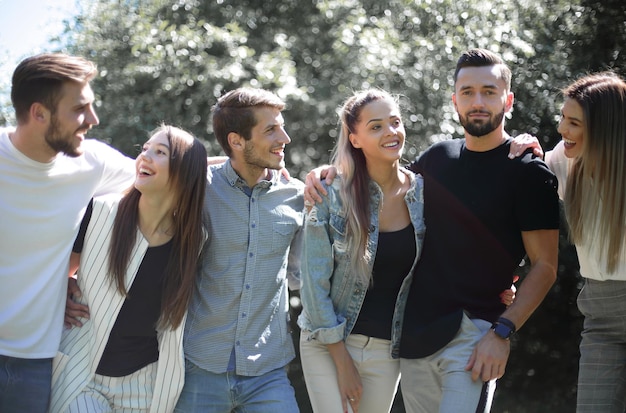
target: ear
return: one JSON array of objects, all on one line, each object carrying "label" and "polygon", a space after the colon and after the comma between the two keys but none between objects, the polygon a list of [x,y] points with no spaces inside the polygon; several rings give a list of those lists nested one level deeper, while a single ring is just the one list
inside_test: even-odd
[{"label": "ear", "polygon": [[42,123],[46,123],[50,121],[51,115],[50,111],[42,103],[36,102],[31,105],[29,112],[30,118],[35,122]]},{"label": "ear", "polygon": [[508,112],[509,112],[513,109],[512,108],[514,101],[514,96],[513,92],[509,92],[507,95],[505,107],[505,111]]},{"label": "ear", "polygon": [[357,136],[352,133],[349,134],[349,139],[351,143],[354,148],[360,148],[360,144]]},{"label": "ear", "polygon": [[452,97],[452,101],[455,109],[458,113],[458,111],[456,99],[456,95],[454,92],[451,97]]},{"label": "ear", "polygon": [[233,152],[242,152],[245,147],[245,140],[242,136],[237,133],[233,132],[230,132],[227,137],[228,143],[230,147]]}]

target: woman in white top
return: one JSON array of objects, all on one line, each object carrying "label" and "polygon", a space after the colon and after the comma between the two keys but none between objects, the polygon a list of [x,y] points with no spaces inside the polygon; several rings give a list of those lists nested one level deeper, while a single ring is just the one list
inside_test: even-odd
[{"label": "woman in white top", "polygon": [[95,197],[87,211],[70,261],[70,275],[78,268],[77,280],[82,294],[80,302],[89,307],[89,320],[82,319],[82,327],[64,330],[59,353],[53,365],[51,412],[119,412],[132,413],[145,412],[160,413],[173,411],[184,382],[184,366],[182,338],[187,306],[195,283],[197,262],[205,237],[202,221],[208,155],[202,143],[181,129],[163,125],[155,131],[146,143],[136,161],[136,178],[133,186],[122,196]]},{"label": "woman in white top", "polygon": [[[559,179],[559,196],[563,199],[571,238],[577,250],[581,274],[586,281],[578,297],[578,307],[585,317],[580,352],[577,403],[577,412],[624,412],[626,408],[626,300],[626,82],[611,71],[584,76],[564,89],[565,99],[558,128],[563,140],[551,151],[546,153],[546,162]],[[537,140],[528,137],[517,142],[527,146],[539,147]]]}]

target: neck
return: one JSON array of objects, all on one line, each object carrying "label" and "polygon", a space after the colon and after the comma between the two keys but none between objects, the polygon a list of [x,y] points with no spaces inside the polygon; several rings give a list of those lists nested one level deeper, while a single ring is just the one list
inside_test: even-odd
[{"label": "neck", "polygon": [[465,132],[466,146],[467,149],[476,152],[485,152],[494,149],[502,144],[509,136],[504,130],[504,125],[502,124],[501,126],[490,133],[486,135],[478,137],[473,136]]},{"label": "neck", "polygon": [[30,131],[24,127],[19,126],[14,130],[7,133],[14,147],[20,152],[29,158],[37,162],[44,163],[52,162],[58,154],[47,144],[43,135]]},{"label": "neck", "polygon": [[398,190],[402,188],[406,180],[406,175],[400,171],[399,165],[399,161],[396,161],[391,164],[383,165],[379,164],[373,165],[368,164],[368,173],[371,179],[376,182],[383,192],[383,194],[390,194],[398,192]]},{"label": "neck", "polygon": [[166,242],[170,240],[174,234],[173,203],[170,198],[165,199],[162,197],[153,197],[141,195],[138,206],[139,229],[148,241],[150,245],[158,245]]},{"label": "neck", "polygon": [[267,168],[263,168],[259,167],[246,163],[242,161],[237,161],[231,157],[231,164],[236,173],[244,180],[249,188],[253,188],[256,184],[263,180],[268,180],[271,176],[270,172]]}]

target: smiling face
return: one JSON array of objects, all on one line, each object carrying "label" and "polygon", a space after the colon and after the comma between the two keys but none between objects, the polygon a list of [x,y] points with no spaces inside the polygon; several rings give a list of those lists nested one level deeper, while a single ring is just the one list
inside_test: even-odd
[{"label": "smiling face", "polygon": [[581,106],[575,99],[567,98],[564,103],[561,112],[559,123],[557,130],[561,135],[564,143],[565,155],[569,158],[575,158],[581,156],[583,152],[583,148],[585,132],[585,120],[583,110]]},{"label": "smiling face", "polygon": [[284,152],[285,146],[292,141],[284,129],[284,120],[280,110],[276,108],[268,107],[259,107],[254,110],[257,123],[251,130],[250,139],[244,141],[243,157],[244,163],[248,169],[272,169],[279,170],[285,166],[285,156]]},{"label": "smiling face", "polygon": [[506,83],[502,78],[500,70],[496,65],[491,66],[466,67],[459,70],[455,86],[455,92],[452,98],[461,123],[467,134],[473,137],[483,137],[502,127],[504,114],[511,109],[513,101],[513,94],[508,91]]},{"label": "smiling face", "polygon": [[150,191],[169,191],[169,183],[170,147],[168,138],[166,132],[162,131],[154,135],[144,144],[141,154],[136,157],[136,173],[135,188],[143,193]]},{"label": "smiling face", "polygon": [[85,139],[85,135],[91,127],[100,123],[93,107],[94,95],[89,83],[82,83],[69,81],[64,84],[62,91],[62,96],[57,105],[56,111],[50,117],[50,121],[44,136],[47,144],[55,153],[62,152],[69,156],[75,157],[82,154],[81,143]]},{"label": "smiling face", "polygon": [[387,99],[379,99],[371,102],[362,108],[357,122],[354,128],[354,132],[349,135],[350,142],[356,148],[360,148],[368,162],[379,160],[395,161],[400,159],[402,155],[405,139],[405,130],[400,115],[399,107],[394,102]]}]

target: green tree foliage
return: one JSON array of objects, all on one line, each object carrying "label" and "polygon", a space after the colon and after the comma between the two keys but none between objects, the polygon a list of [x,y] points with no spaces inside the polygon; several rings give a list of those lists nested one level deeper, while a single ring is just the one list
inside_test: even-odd
[{"label": "green tree foliage", "polygon": [[[514,135],[526,131],[538,136],[549,150],[560,138],[556,130],[561,101],[558,91],[574,78],[589,71],[612,69],[625,74],[626,10],[624,0],[490,0],[270,0],[94,0],[67,26],[68,51],[96,60],[101,74],[94,82],[101,124],[93,133],[132,156],[136,146],[144,141],[148,132],[162,121],[180,125],[204,140],[211,154],[221,152],[211,133],[210,108],[223,92],[242,86],[270,88],[287,101],[286,126],[293,140],[288,149],[288,166],[293,175],[301,176],[313,167],[327,162],[336,136],[337,107],[354,90],[378,86],[401,96],[408,137],[406,160],[411,160],[433,142],[462,135],[450,97],[453,90],[452,74],[458,54],[470,47],[486,47],[501,54],[513,69],[514,112],[507,120],[507,130]],[[513,355],[496,397],[494,412],[573,412],[580,323],[574,300],[580,284],[575,253],[563,232],[558,281],[548,298],[513,342]],[[294,363],[292,377],[306,413],[306,398],[298,363]],[[404,411],[399,401],[393,412]],[[519,269],[523,277],[527,266]]]}]

